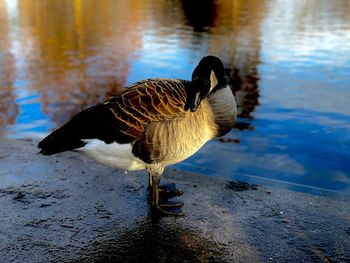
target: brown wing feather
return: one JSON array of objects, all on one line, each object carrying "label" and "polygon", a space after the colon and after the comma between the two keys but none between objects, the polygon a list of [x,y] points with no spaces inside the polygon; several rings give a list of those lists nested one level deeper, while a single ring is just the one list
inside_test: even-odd
[{"label": "brown wing feather", "polygon": [[150,79],[136,83],[128,88],[127,90],[120,95],[109,100],[105,104],[113,113],[118,121],[122,123],[120,126],[120,131],[124,134],[138,139],[142,137],[147,125],[152,122],[167,121],[176,118],[184,117],[185,113],[184,107],[186,100],[185,86],[187,82],[179,80]]}]

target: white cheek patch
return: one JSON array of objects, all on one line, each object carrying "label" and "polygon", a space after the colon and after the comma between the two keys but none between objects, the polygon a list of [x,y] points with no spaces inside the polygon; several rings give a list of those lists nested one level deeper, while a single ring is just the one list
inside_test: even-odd
[{"label": "white cheek patch", "polygon": [[210,93],[214,87],[215,89],[215,87],[218,83],[217,77],[216,76],[213,70],[212,69],[210,76],[210,85],[211,83],[210,89]]}]

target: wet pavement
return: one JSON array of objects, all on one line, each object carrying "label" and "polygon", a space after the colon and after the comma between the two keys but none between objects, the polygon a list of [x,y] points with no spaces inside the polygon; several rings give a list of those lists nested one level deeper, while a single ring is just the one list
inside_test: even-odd
[{"label": "wet pavement", "polygon": [[183,217],[158,217],[152,213],[148,204],[147,177],[145,172],[127,172],[108,168],[95,163],[76,153],[64,153],[49,157],[38,155],[35,141],[27,140],[16,140],[0,138],[0,262],[350,262],[350,205],[345,201],[274,188],[269,188],[217,178],[187,173],[171,169],[166,170],[162,183],[176,183],[177,187],[185,193],[176,199],[185,203]]}]

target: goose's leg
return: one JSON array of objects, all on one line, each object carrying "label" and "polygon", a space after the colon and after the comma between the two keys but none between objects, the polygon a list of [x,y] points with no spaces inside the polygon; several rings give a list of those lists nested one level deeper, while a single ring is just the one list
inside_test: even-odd
[{"label": "goose's leg", "polygon": [[[168,198],[176,196],[179,196],[183,194],[183,192],[177,189],[176,188],[174,184],[170,184],[168,185],[159,185],[160,198],[165,197],[163,198]],[[148,187],[149,191],[152,191],[152,177],[150,172],[149,175],[149,183]]]},{"label": "goose's leg", "polygon": [[167,215],[183,215],[182,211],[178,212],[177,212],[169,210],[167,209],[182,207],[184,203],[173,203],[169,202],[165,203],[161,203],[160,194],[160,190],[161,192],[159,185],[160,178],[164,169],[163,167],[151,166],[153,167],[148,167],[150,179],[151,199],[151,203],[152,207],[156,209],[159,213]]},{"label": "goose's leg", "polygon": [[151,189],[151,193],[152,197],[151,202],[152,206],[156,207],[159,206],[160,201],[159,196],[159,186],[160,176],[157,174],[152,174],[150,175],[151,179],[151,186],[150,184]]},{"label": "goose's leg", "polygon": [[149,184],[148,188],[151,192],[152,190],[152,177],[150,171],[149,174]]}]

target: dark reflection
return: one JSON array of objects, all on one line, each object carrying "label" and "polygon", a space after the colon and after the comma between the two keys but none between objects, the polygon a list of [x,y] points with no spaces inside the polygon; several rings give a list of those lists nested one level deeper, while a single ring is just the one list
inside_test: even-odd
[{"label": "dark reflection", "polygon": [[235,68],[225,68],[225,73],[227,84],[229,84],[234,94],[240,90],[242,83],[242,79],[240,76],[239,71],[238,69],[234,67]]},{"label": "dark reflection", "polygon": [[244,121],[244,119],[238,118],[237,122],[236,123],[234,128],[240,130],[240,131],[244,130],[248,130],[252,131],[256,128],[249,123]]},{"label": "dark reflection", "polygon": [[235,95],[237,105],[238,115],[238,119],[236,123],[235,128],[239,130],[254,130],[254,127],[248,122],[243,120],[253,118],[252,114],[255,110],[255,109],[259,104],[259,89],[258,85],[259,77],[255,69],[251,69],[253,71],[242,77],[240,75],[240,71],[236,68],[226,68],[225,71],[227,79],[227,83],[230,85],[232,90]]},{"label": "dark reflection", "polygon": [[252,118],[252,114],[257,106],[259,105],[259,89],[258,84],[259,78],[258,74],[254,68],[251,73],[250,72],[242,78],[241,77],[241,81],[239,89],[236,93],[236,98],[238,110],[238,116],[244,118]]},{"label": "dark reflection", "polygon": [[212,0],[181,0],[185,16],[189,25],[191,25],[194,29],[194,30],[199,32],[204,31],[209,27],[214,26],[215,19],[217,10],[216,9],[216,2]]},{"label": "dark reflection", "polygon": [[[227,83],[229,84],[235,96],[237,105],[238,113],[238,118],[235,125],[235,129],[242,130],[252,130],[256,129],[245,119],[252,119],[252,114],[259,103],[258,99],[259,95],[258,81],[259,79],[256,74],[250,74],[242,78],[238,69],[234,67],[235,68],[226,68],[225,71]],[[226,142],[227,141],[219,140],[222,142]]]},{"label": "dark reflection", "polygon": [[207,238],[196,233],[192,230],[180,227],[181,224],[176,224],[176,220],[156,219],[150,216],[143,222],[134,228],[125,230],[122,234],[117,227],[110,231],[104,237],[97,240],[87,247],[77,262],[172,262],[228,262],[224,259],[228,254],[225,248],[212,241]]}]

